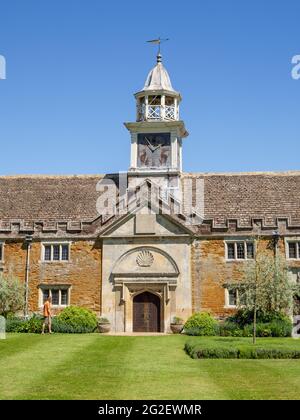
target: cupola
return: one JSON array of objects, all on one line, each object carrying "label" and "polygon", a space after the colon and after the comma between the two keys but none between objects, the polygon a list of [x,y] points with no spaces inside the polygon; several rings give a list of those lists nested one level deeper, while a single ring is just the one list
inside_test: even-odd
[{"label": "cupola", "polygon": [[173,89],[169,75],[166,69],[162,63],[162,57],[160,53],[157,56],[157,63],[149,73],[145,82],[143,89],[135,94],[137,105],[137,112],[136,121],[179,121],[179,104],[181,100],[180,93]]}]

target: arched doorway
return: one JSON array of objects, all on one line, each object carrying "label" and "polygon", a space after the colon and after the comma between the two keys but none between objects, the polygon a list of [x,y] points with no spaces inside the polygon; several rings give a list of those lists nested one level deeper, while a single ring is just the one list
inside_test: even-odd
[{"label": "arched doorway", "polygon": [[135,296],[133,300],[133,332],[160,332],[160,298],[156,295],[152,293],[146,291]]}]

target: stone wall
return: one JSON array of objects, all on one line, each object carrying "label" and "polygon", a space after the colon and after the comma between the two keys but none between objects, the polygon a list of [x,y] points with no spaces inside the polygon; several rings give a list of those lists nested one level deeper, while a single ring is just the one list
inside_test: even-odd
[{"label": "stone wall", "polygon": [[[232,312],[233,309],[224,308],[225,302],[224,284],[233,280],[241,281],[243,277],[243,272],[246,262],[242,261],[226,261],[224,239],[233,239],[229,236],[220,238],[196,238],[190,246],[187,242],[184,246],[164,243],[161,239],[157,239],[157,244],[152,244],[169,252],[180,266],[180,271],[183,275],[179,277],[176,292],[183,296],[176,296],[177,308],[185,307],[188,311],[208,311],[217,316],[223,317]],[[41,244],[38,240],[33,242],[31,251],[29,280],[30,284],[29,306],[31,311],[40,311],[38,288],[40,284],[56,285],[61,284],[71,284],[71,304],[82,306],[93,309],[98,315],[101,311],[101,294],[107,289],[101,288],[102,278],[102,247],[100,241],[90,240],[72,240],[69,262],[41,262]],[[0,265],[3,270],[4,274],[12,274],[18,277],[21,281],[25,281],[25,272],[26,250],[21,240],[6,239],[4,247],[4,261]],[[140,239],[139,244],[119,238],[119,245],[113,244],[115,254],[122,255],[121,249],[125,250],[138,245],[149,245],[151,241],[144,242]],[[110,253],[105,257],[103,271],[108,278],[112,263],[118,256]],[[287,260],[295,279],[300,269],[300,260]],[[263,239],[260,246],[272,255],[273,251],[270,247],[270,239]],[[278,251],[285,257],[285,240],[281,239],[278,246]],[[190,290],[190,278],[191,280],[192,308],[188,307],[186,303],[189,297],[184,295]],[[190,257],[191,264],[191,272],[185,267]],[[185,316],[189,315],[180,313],[175,314]],[[177,246],[180,252],[174,251]],[[191,245],[191,253],[187,250]],[[112,286],[107,283],[106,288]],[[108,255],[111,261],[107,260]],[[181,249],[185,249],[184,254]]]},{"label": "stone wall", "polygon": [[[71,241],[70,256],[70,260],[66,262],[45,262],[41,261],[41,242],[33,242],[31,249],[29,281],[30,288],[29,301],[29,310],[35,312],[40,310],[39,305],[39,285],[44,284],[50,285],[71,284],[70,304],[77,305],[89,308],[100,314],[101,286],[101,244],[94,241],[79,240],[81,241]],[[25,273],[26,251],[22,241],[6,241],[4,253],[3,273],[17,276],[21,281],[25,281]]]},{"label": "stone wall", "polygon": [[[225,248],[224,237],[217,239],[212,239],[196,240],[192,247],[192,276],[193,298],[193,311],[207,311],[216,316],[223,317],[233,312],[235,310],[230,308],[225,308],[225,295],[224,284],[236,281],[242,281],[244,273],[246,261],[226,261],[225,254]],[[271,246],[270,239],[261,239],[259,249],[264,251],[271,256],[274,252]],[[284,240],[280,240],[278,247],[278,251],[280,255],[285,256],[285,245]],[[291,269],[300,269],[300,261],[288,261],[288,264]]]}]

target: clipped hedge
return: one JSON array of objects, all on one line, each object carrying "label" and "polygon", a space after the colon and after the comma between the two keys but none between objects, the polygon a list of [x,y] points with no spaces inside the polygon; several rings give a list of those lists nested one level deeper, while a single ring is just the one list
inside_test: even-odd
[{"label": "clipped hedge", "polygon": [[85,325],[72,325],[56,318],[55,316],[52,320],[52,332],[57,333],[72,333],[70,334],[77,333],[89,333],[94,331],[96,327],[93,327]]},{"label": "clipped hedge", "polygon": [[287,349],[269,348],[262,348],[252,346],[254,345],[230,347],[223,346],[225,347],[218,346],[214,347],[208,346],[203,346],[190,342],[185,343],[185,350],[189,356],[195,359],[209,358],[212,359],[300,359],[300,350]]},{"label": "clipped hedge", "polygon": [[201,336],[213,336],[218,334],[219,325],[217,321],[210,314],[205,312],[196,313],[191,316],[186,322],[184,326],[184,333],[188,335]]}]

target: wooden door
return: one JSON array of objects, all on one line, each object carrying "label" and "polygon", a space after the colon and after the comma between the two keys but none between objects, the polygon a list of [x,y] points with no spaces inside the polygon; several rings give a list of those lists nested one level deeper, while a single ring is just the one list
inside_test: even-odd
[{"label": "wooden door", "polygon": [[160,332],[160,298],[157,296],[149,292],[144,292],[134,297],[133,302],[133,332]]}]

